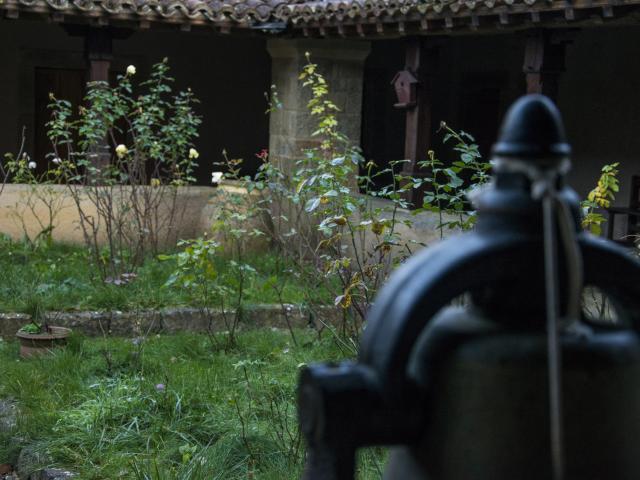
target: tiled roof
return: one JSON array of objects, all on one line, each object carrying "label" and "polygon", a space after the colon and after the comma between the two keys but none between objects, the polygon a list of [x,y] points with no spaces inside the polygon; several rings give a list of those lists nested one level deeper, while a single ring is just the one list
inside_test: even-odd
[{"label": "tiled roof", "polygon": [[421,22],[425,30],[427,19],[444,17],[448,29],[452,24],[452,17],[472,17],[471,25],[478,24],[477,15],[506,15],[527,13],[550,12],[565,16],[568,21],[573,19],[573,11],[603,9],[603,17],[611,16],[611,8],[640,3],[640,0],[328,0],[324,1],[286,0],[0,0],[0,10],[7,10],[7,16],[19,16],[19,12],[47,14],[60,18],[81,16],[126,21],[179,23],[185,26],[214,24],[241,28],[275,21],[282,28],[288,26],[294,29],[310,27],[321,29],[326,26],[357,25],[362,36],[361,25],[400,24],[401,34],[404,22]]},{"label": "tiled roof", "polygon": [[518,4],[541,7],[550,6],[554,3],[566,3],[549,0],[328,0],[291,3],[283,3],[276,8],[276,15],[280,18],[289,20],[295,23],[301,22],[324,21],[332,20],[339,21],[389,17],[400,18],[416,14],[452,12],[457,13],[462,10],[475,10],[481,7],[493,8]]},{"label": "tiled roof", "polygon": [[[318,26],[363,25],[386,24],[422,23],[422,30],[428,29],[426,22],[432,19],[442,20],[448,29],[453,25],[452,19],[458,17],[471,18],[470,27],[477,28],[480,16],[500,16],[498,23],[509,23],[508,17],[512,15],[527,16],[532,23],[539,23],[547,13],[568,22],[572,22],[586,18],[602,20],[614,16],[614,8],[621,12],[628,8],[637,8],[640,0],[328,0],[324,1],[310,0],[312,1],[280,3],[275,9],[274,16],[289,23],[294,26],[301,27],[308,25]],[[401,24],[400,33],[404,33]]]},{"label": "tiled roof", "polygon": [[373,17],[403,15],[419,8],[424,11],[433,3],[444,4],[439,1],[398,0],[329,0],[327,1],[313,1],[293,3],[282,3],[276,10],[276,16],[282,19],[286,19],[295,23],[322,20],[340,20]]},{"label": "tiled roof", "polygon": [[157,21],[188,21],[246,23],[251,22],[264,22],[272,19],[275,10],[283,0],[126,0],[5,0],[0,2],[0,8],[9,11],[42,12],[49,11],[64,15],[103,16],[124,19],[135,19]]}]

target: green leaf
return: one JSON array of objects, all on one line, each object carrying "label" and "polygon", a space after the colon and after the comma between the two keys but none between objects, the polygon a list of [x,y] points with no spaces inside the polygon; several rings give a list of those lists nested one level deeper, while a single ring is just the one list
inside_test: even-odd
[{"label": "green leaf", "polygon": [[305,205],[305,211],[308,213],[315,211],[320,204],[321,199],[318,196],[307,201]]}]

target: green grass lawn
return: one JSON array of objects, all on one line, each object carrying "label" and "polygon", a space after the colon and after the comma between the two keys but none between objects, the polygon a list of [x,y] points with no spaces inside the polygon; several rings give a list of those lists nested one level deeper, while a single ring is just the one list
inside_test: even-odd
[{"label": "green grass lawn", "polygon": [[[102,282],[97,276],[85,248],[63,245],[56,245],[34,249],[25,244],[3,240],[0,244],[0,312],[17,312],[28,311],[35,295],[44,310],[126,310],[180,306],[187,306],[191,303],[186,292],[176,287],[164,287],[165,283],[176,267],[175,260],[160,261],[151,257],[137,272],[137,278],[128,284],[119,286]],[[278,271],[275,254],[267,252],[246,259],[246,263],[252,265],[257,272],[248,278],[244,291],[244,303],[278,303],[278,297],[271,285],[275,278],[280,282],[284,282],[283,299],[284,303],[300,303],[305,301],[305,289],[312,288],[316,301],[331,304],[332,300],[321,287],[306,285],[291,272]],[[228,260],[221,257],[216,264],[222,276],[228,268]]]},{"label": "green grass lawn", "polygon": [[[97,339],[73,338],[66,349],[43,359],[19,360],[14,341],[0,343],[0,396],[16,399],[21,412],[16,430],[0,437],[0,462],[14,462],[20,449],[26,445],[34,445],[37,450],[48,453],[56,465],[76,470],[82,479],[155,479],[198,480],[265,479],[282,480],[299,478],[303,461],[303,446],[298,444],[294,399],[298,370],[309,361],[340,359],[341,354],[332,338],[317,338],[317,334],[309,331],[297,331],[298,347],[287,333],[273,329],[241,333],[237,348],[229,352],[215,351],[206,335],[153,336],[138,344],[130,339],[111,338]],[[379,451],[366,451],[361,455],[360,479],[379,478],[383,454]]]}]

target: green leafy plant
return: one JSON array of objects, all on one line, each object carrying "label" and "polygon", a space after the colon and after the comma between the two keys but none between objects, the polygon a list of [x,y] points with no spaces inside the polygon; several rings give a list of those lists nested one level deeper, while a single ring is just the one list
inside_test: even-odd
[{"label": "green leafy plant", "polygon": [[[158,258],[165,260],[174,259],[178,265],[165,284],[166,288],[182,288],[189,293],[192,304],[200,308],[208,320],[208,333],[213,345],[227,349],[235,347],[237,340],[237,332],[242,316],[245,288],[248,278],[256,273],[255,269],[248,264],[233,259],[228,259],[228,267],[223,275],[216,267],[216,258],[222,255],[222,245],[217,241],[210,238],[198,238],[193,240],[181,241],[177,245],[182,250],[172,255],[162,255]],[[224,333],[215,325],[216,313],[221,315],[225,329]]]},{"label": "green leafy plant", "polygon": [[419,167],[429,175],[423,178],[410,178],[414,188],[425,188],[422,206],[414,211],[416,214],[425,211],[436,212],[439,217],[438,229],[442,239],[445,235],[443,231],[452,229],[469,230],[475,225],[476,219],[475,211],[470,208],[469,197],[472,192],[489,181],[490,164],[483,161],[477,145],[471,135],[462,131],[458,133],[443,121],[440,128],[446,132],[442,143],[454,142],[453,150],[458,154],[459,158],[446,165],[437,158],[434,150],[429,150],[427,160],[419,163]]},{"label": "green leafy plant", "polygon": [[176,221],[183,213],[177,198],[179,188],[194,181],[193,174],[199,154],[193,145],[201,119],[193,110],[197,100],[190,89],[173,94],[167,59],[153,66],[149,79],[134,87],[135,68],[130,66],[125,75],[121,75],[113,87],[102,81],[89,83],[87,94],[76,118],[68,101],[51,96],[51,119],[48,123],[48,134],[53,146],[52,161],[58,165],[63,179],[77,208],[84,237],[93,254],[93,259],[103,279],[119,279],[123,274],[135,271],[148,252],[156,254],[161,246],[174,245],[177,238]]},{"label": "green leafy plant", "polygon": [[20,332],[31,334],[36,334],[45,333],[49,331],[45,309],[38,289],[35,286],[26,293],[26,297],[24,305],[23,312],[29,315],[31,322],[20,328]]},{"label": "green leafy plant", "polygon": [[600,176],[596,186],[588,195],[587,199],[581,202],[581,206],[583,214],[582,223],[582,227],[595,235],[601,235],[602,231],[602,224],[606,222],[606,217],[597,210],[610,208],[611,202],[615,200],[615,196],[619,190],[618,172],[619,161],[602,167]]},{"label": "green leafy plant", "polygon": [[178,247],[182,250],[172,255],[160,255],[159,260],[168,260],[172,259],[176,261],[176,268],[163,286],[167,288],[180,288],[187,292],[190,297],[191,303],[201,309],[205,313],[208,320],[208,336],[217,346],[218,340],[214,328],[215,315],[211,308],[215,298],[224,298],[228,293],[227,288],[219,280],[219,275],[215,262],[215,257],[219,254],[220,245],[216,240],[205,238],[178,242]]},{"label": "green leafy plant", "polygon": [[31,334],[38,334],[42,332],[42,326],[36,323],[30,323],[20,328],[20,332]]},{"label": "green leafy plant", "polygon": [[[441,212],[440,228],[472,228],[474,217],[467,207],[465,195],[472,186],[486,182],[488,165],[482,161],[470,135],[456,132],[444,124],[445,143],[455,141],[454,148],[461,156],[452,166],[445,167],[431,154],[432,164],[423,166],[433,168],[430,178],[423,180],[402,174],[403,161],[391,162],[387,169],[377,172],[373,162],[365,162],[360,152],[340,130],[337,106],[331,101],[328,83],[308,55],[308,63],[303,67],[300,80],[309,93],[308,112],[315,121],[316,129],[311,133],[312,145],[301,152],[301,158],[293,165],[281,165],[265,150],[258,154],[261,164],[254,178],[239,176],[239,160],[227,161],[225,179],[239,182],[248,192],[238,204],[244,221],[259,225],[258,229],[285,260],[282,265],[294,265],[294,277],[308,287],[308,306],[312,311],[318,304],[313,292],[321,288],[332,293],[335,305],[342,313],[342,322],[337,331],[327,324],[346,351],[353,353],[368,310],[377,291],[393,269],[404,261],[420,243],[408,240],[402,229],[412,228],[413,220],[398,212],[411,206],[405,198],[412,188],[428,187],[437,191],[436,196],[427,199],[421,209]],[[373,188],[375,177],[388,174],[392,182],[378,190]],[[271,111],[282,107],[273,87],[269,104]],[[276,290],[284,288],[280,279],[274,278],[271,287]],[[443,219],[447,214],[456,214],[452,219]],[[374,202],[376,196],[385,202]]]},{"label": "green leafy plant", "polygon": [[[618,172],[619,162],[605,165],[601,168],[601,174],[595,187],[589,193],[586,199],[581,202],[582,215],[582,220],[581,224],[582,228],[597,236],[602,235],[602,225],[608,220],[599,210],[609,208],[619,190]],[[591,317],[600,320],[607,318],[614,318],[612,311],[611,304],[604,293],[598,289],[589,287],[583,294],[583,308],[586,314]]]}]

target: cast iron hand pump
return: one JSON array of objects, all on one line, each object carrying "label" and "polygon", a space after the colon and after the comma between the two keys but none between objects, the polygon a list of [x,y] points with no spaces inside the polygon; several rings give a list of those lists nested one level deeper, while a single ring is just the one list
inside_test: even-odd
[{"label": "cast iron hand pump", "polygon": [[[526,96],[510,109],[493,152],[494,173],[492,185],[477,198],[478,221],[476,230],[420,252],[398,270],[378,296],[368,318],[357,363],[313,365],[301,374],[299,389],[299,418],[309,448],[305,476],[309,480],[353,480],[356,450],[360,447],[379,445],[394,446],[384,478],[403,480],[534,480],[563,479],[638,480],[640,474],[640,265],[627,251],[580,231],[577,195],[563,183],[570,153],[558,110],[545,96]],[[586,320],[581,312],[580,297],[584,286],[598,287],[615,307],[616,325]],[[464,294],[466,307],[451,307],[451,301]]]}]

